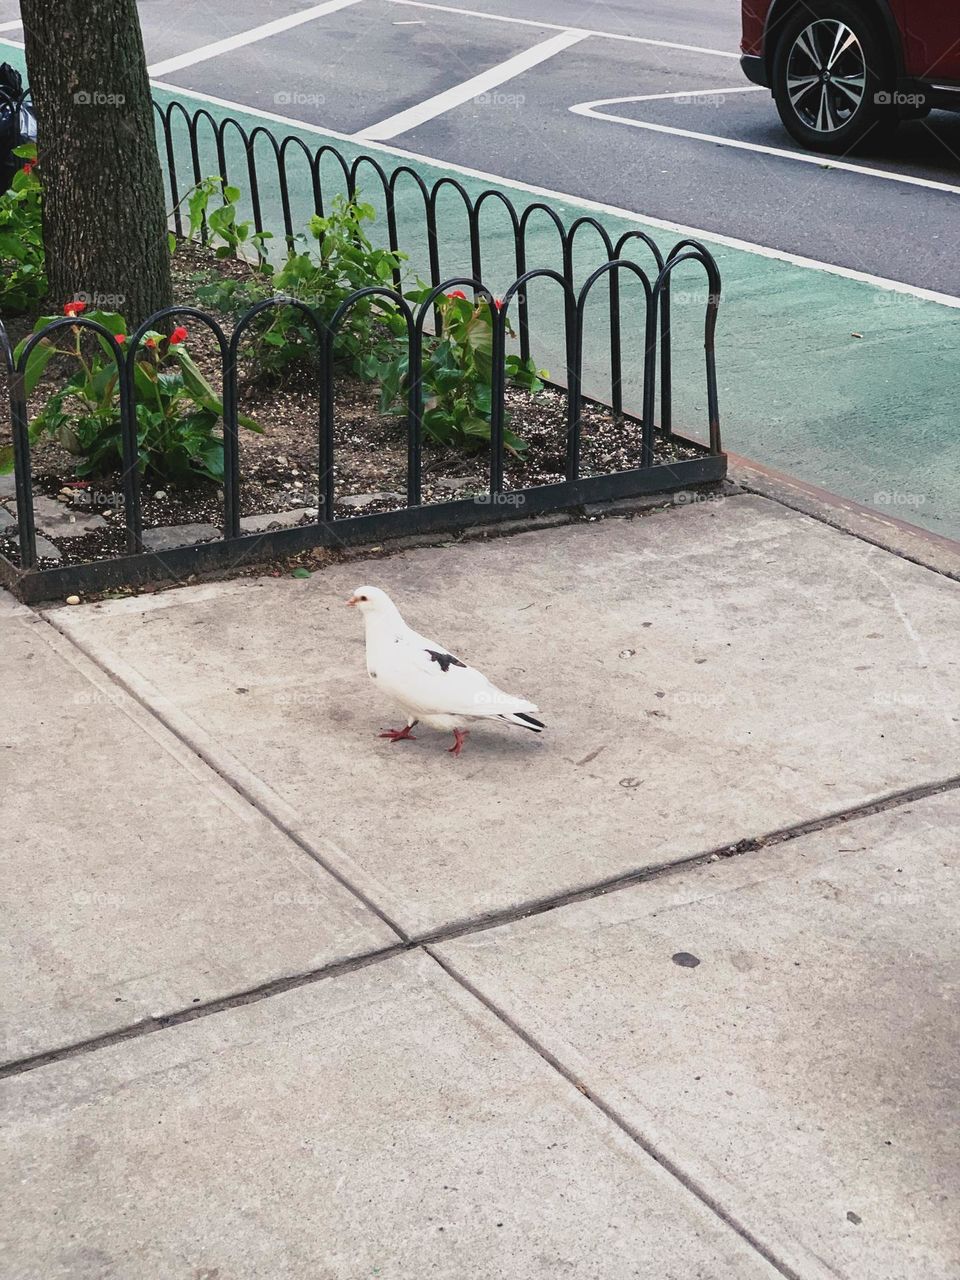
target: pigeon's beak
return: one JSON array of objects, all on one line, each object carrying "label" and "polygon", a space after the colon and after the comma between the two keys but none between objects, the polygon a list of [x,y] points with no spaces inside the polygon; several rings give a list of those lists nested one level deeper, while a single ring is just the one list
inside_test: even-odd
[{"label": "pigeon's beak", "polygon": [[359,599],[356,595],[352,595],[346,602],[346,607],[351,607],[355,606],[359,603]]}]

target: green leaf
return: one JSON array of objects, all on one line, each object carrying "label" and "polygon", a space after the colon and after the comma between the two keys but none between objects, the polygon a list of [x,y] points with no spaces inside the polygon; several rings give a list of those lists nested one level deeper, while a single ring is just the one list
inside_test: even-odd
[{"label": "green leaf", "polygon": [[[49,340],[43,339],[31,351],[26,364],[24,382],[26,394],[31,395],[35,389],[48,363],[57,353],[57,349]],[[16,354],[18,359],[23,342],[17,346]]]},{"label": "green leaf", "polygon": [[297,579],[308,579],[312,576],[311,571],[301,566],[294,569],[292,572],[291,576]]},{"label": "green leaf", "polygon": [[198,404],[218,415],[222,414],[222,404],[219,398],[189,354],[182,346],[171,348],[171,354],[180,366],[186,387]]}]

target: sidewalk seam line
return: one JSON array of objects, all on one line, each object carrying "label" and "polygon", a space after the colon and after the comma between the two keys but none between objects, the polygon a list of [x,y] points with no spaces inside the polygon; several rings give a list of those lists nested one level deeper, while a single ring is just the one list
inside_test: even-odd
[{"label": "sidewalk seam line", "polygon": [[[82,1054],[271,997],[327,978],[331,978],[420,949],[432,955],[430,947],[505,925],[677,873],[705,863],[721,849],[729,858],[787,842],[804,835],[866,818],[910,802],[960,788],[960,775],[944,781],[893,793],[860,807],[752,838],[693,855],[678,862],[658,864],[545,899],[509,907],[496,914],[470,920],[455,921],[427,933],[402,939],[389,947],[379,948],[299,974],[271,980],[237,993],[132,1024],[124,1028],[0,1065],[0,1079],[20,1074]],[[269,812],[258,809],[270,823],[276,821]],[[343,881],[349,892],[355,892]]]},{"label": "sidewalk seam line", "polygon": [[731,858],[773,847],[819,831],[833,829],[924,799],[960,788],[960,774],[945,779],[887,793],[879,798],[842,810],[741,840],[700,851],[679,859],[638,868],[588,885],[511,906],[481,917],[462,919],[413,936],[412,943],[423,947],[472,935],[631,887],[686,871],[709,862],[711,858]]},{"label": "sidewalk seam line", "polygon": [[501,1022],[514,1036],[531,1049],[550,1067],[581,1094],[595,1108],[679,1183],[706,1208],[732,1230],[787,1280],[805,1280],[800,1272],[779,1258],[743,1224],[725,1210],[723,1206],[667,1155],[657,1151],[626,1118],[622,1116],[609,1104],[592,1093],[562,1062],[558,1057],[529,1033],[491,998],[487,996],[449,962],[437,955],[429,944],[422,948],[449,977]]},{"label": "sidewalk seam line", "polygon": [[14,1059],[0,1065],[0,1080],[25,1074],[33,1070],[115,1045],[266,999],[315,983],[347,974],[405,953],[412,949],[410,943],[398,942],[391,945],[332,962],[317,969],[273,979],[242,991],[160,1015],[149,1017],[123,1027],[20,1059]]}]

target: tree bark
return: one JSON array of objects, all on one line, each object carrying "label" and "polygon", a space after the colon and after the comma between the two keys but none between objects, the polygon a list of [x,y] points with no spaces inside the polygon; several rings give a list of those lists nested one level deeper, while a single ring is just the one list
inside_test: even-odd
[{"label": "tree bark", "polygon": [[172,301],[163,178],[156,144],[154,115],[136,0],[21,0],[28,77],[37,119],[39,171],[44,191],[44,246],[51,302],[57,306],[80,297],[89,307],[120,312],[132,327]]}]

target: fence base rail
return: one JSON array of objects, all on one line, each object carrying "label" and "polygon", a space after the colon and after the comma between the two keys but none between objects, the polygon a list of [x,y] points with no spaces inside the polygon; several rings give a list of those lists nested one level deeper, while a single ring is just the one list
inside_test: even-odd
[{"label": "fence base rail", "polygon": [[0,583],[26,605],[65,598],[71,594],[88,595],[161,582],[182,582],[195,575],[219,573],[293,556],[320,547],[360,547],[404,536],[457,532],[558,511],[574,511],[582,505],[669,492],[722,482],[726,474],[726,454],[708,454],[657,466],[595,476],[476,498],[461,499],[250,534],[156,552],[146,552],[79,564],[24,571],[0,555]]}]

